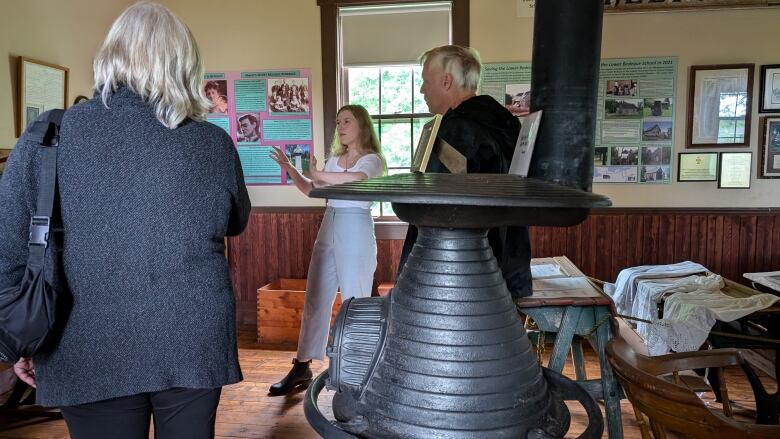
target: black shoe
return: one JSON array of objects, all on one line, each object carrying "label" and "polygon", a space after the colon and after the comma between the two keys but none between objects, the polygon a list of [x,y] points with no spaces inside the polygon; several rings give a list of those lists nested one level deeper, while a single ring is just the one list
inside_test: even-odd
[{"label": "black shoe", "polygon": [[269,394],[273,396],[277,396],[286,394],[297,388],[306,388],[311,383],[313,374],[310,368],[311,361],[303,362],[298,362],[297,359],[293,359],[293,366],[289,373],[279,382],[272,385],[269,390]]}]

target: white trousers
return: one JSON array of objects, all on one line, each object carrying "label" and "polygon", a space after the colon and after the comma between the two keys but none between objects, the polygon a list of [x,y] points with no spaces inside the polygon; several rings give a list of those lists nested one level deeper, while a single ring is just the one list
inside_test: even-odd
[{"label": "white trousers", "polygon": [[332,308],[337,292],[340,288],[342,301],[355,297],[370,297],[373,284],[373,278],[377,263],[377,249],[373,221],[370,210],[358,208],[337,208],[327,207],[317,236],[309,266],[303,314],[296,358],[301,361],[313,359],[324,359],[329,332]]}]

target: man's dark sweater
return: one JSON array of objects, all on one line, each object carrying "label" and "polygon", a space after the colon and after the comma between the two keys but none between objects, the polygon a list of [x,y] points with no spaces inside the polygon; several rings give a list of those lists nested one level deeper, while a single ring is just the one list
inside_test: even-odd
[{"label": "man's dark sweater", "polygon": [[[438,137],[451,145],[467,158],[467,173],[489,173],[504,174],[508,172],[520,128],[519,120],[490,96],[475,96],[461,103],[458,107],[451,109],[443,116],[439,130]],[[488,230],[488,241],[500,266],[510,292],[515,298],[531,295],[531,279],[530,264],[531,250],[527,227],[500,227]],[[399,274],[417,238],[417,227],[409,226],[399,266]],[[432,154],[425,172],[440,173],[449,173],[448,169],[441,163],[436,154]]]}]

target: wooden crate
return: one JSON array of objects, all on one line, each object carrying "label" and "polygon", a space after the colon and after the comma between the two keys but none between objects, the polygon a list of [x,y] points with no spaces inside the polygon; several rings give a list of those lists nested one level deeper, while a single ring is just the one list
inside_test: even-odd
[{"label": "wooden crate", "polygon": [[[257,294],[257,338],[259,343],[267,345],[282,345],[290,347],[297,345],[303,311],[306,286],[306,279],[290,279],[282,278],[274,281],[258,289]],[[336,297],[332,312],[331,325],[335,319],[341,304],[341,296],[339,292]]]}]

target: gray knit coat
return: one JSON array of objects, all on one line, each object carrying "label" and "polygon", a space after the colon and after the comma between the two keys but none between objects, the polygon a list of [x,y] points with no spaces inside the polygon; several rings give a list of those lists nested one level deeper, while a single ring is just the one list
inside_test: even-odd
[{"label": "gray knit coat", "polygon": [[[62,222],[62,264],[59,272],[48,265],[48,276],[72,298],[72,307],[58,341],[47,352],[34,356],[38,403],[47,406],[67,406],[177,387],[214,388],[242,380],[238,362],[235,323],[235,302],[224,251],[224,237],[242,233],[251,209],[238,157],[230,137],[215,125],[187,120],[176,129],[167,129],[156,119],[153,107],[126,88],[120,88],[105,107],[99,97],[72,107],[64,114],[58,157],[58,177]],[[0,182],[0,289],[19,283],[26,262],[29,219],[35,208],[40,149],[25,133],[15,146]],[[48,256],[51,262],[56,246],[51,246]]]}]

